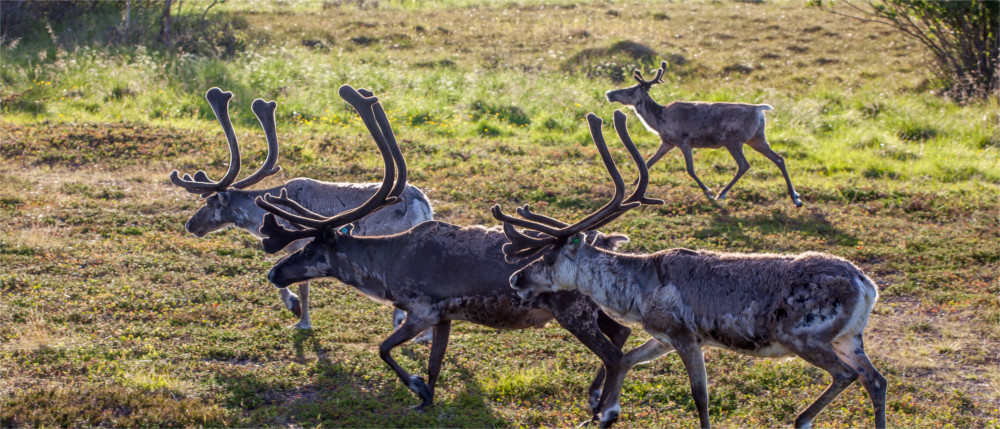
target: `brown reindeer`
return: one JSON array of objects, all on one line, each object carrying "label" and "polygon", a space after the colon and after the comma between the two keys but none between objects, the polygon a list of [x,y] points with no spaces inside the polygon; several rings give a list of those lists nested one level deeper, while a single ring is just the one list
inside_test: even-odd
[{"label": "brown reindeer", "polygon": [[[592,300],[575,291],[538,294],[530,299],[522,299],[509,286],[508,277],[525,264],[507,264],[502,248],[506,240],[503,230],[478,226],[464,227],[438,221],[427,221],[402,233],[377,237],[352,235],[350,226],[381,209],[391,209],[406,181],[405,163],[385,114],[376,97],[364,97],[346,84],[340,90],[341,96],[356,108],[379,148],[386,169],[382,185],[369,199],[355,208],[327,217],[312,213],[283,194],[260,197],[256,203],[269,212],[260,231],[269,237],[262,241],[267,251],[276,252],[292,241],[310,237],[314,240],[277,263],[267,276],[277,287],[318,277],[334,277],[376,300],[406,311],[408,316],[401,326],[379,345],[380,356],[406,386],[421,398],[420,409],[432,404],[434,391],[447,345],[452,321],[463,320],[498,329],[540,328],[553,319],[577,338],[600,358],[603,364],[589,389],[589,405],[596,413],[605,380],[617,379],[621,348],[631,331],[606,315]],[[428,380],[410,374],[393,359],[391,350],[431,326],[434,333],[428,366]],[[589,230],[580,233],[593,246],[612,249],[628,238]],[[296,231],[287,229],[277,223],[275,215],[299,227]],[[595,142],[600,132],[599,124],[595,131]],[[641,156],[634,160],[641,166]]]},{"label": "brown reindeer", "polygon": [[[612,163],[609,169],[617,190],[614,198],[601,209],[577,223],[558,228],[549,223],[507,216],[495,205],[493,215],[502,222],[511,243],[503,250],[511,257],[531,256],[534,261],[509,277],[511,286],[526,300],[538,292],[579,291],[596,300],[605,310],[626,320],[640,323],[653,338],[625,355],[616,378],[608,380],[600,402],[602,427],[610,426],[620,413],[619,396],[626,372],[633,366],[676,350],[687,372],[702,428],[710,428],[706,372],[702,352],[703,346],[715,346],[754,356],[773,357],[794,354],[831,374],[832,382],[822,395],[796,417],[795,427],[809,427],[814,417],[848,386],[859,378],[871,397],[877,428],[885,428],[886,379],[873,367],[864,351],[862,334],[878,294],[875,283],[850,262],[834,256],[812,252],[795,255],[729,253],[672,249],[649,254],[625,254],[593,247],[577,232],[601,227],[638,204],[622,200],[624,182]],[[615,111],[615,126],[622,140],[628,139],[623,112]],[[539,233],[543,237],[527,236],[515,230],[514,225]]]},{"label": "brown reindeer", "polygon": [[765,120],[764,111],[772,110],[772,106],[737,103],[715,103],[675,101],[665,106],[657,104],[648,93],[653,84],[661,83],[667,62],[662,62],[653,80],[644,80],[638,70],[634,71],[633,78],[639,83],[635,86],[606,92],[608,101],[621,103],[632,108],[646,128],[659,136],[662,144],[648,160],[646,166],[650,167],[675,146],[683,153],[688,174],[697,182],[708,198],[713,199],[712,192],[698,177],[694,170],[692,150],[696,148],[726,148],[737,162],[738,170],[734,177],[715,199],[725,199],[728,191],[750,167],[743,153],[743,144],[748,145],[775,163],[781,171],[786,181],[788,194],[796,206],[803,205],[794,189],[782,157],[772,150],[764,135]]},{"label": "brown reindeer", "polygon": [[[210,180],[204,171],[196,171],[193,178],[185,174],[182,178],[175,169],[170,176],[171,181],[189,192],[205,197],[205,203],[185,224],[187,230],[198,238],[233,225],[261,238],[259,231],[265,211],[252,202],[261,195],[283,191],[310,209],[321,213],[335,214],[360,203],[378,187],[378,183],[332,183],[303,178],[295,178],[280,186],[259,190],[245,190],[281,170],[276,165],[278,157],[278,143],[274,115],[277,103],[257,99],[252,102],[252,110],[263,128],[268,146],[267,156],[262,166],[248,177],[234,183],[241,166],[240,148],[227,110],[232,94],[213,87],[207,92],[206,97],[223,129],[229,143],[230,153],[229,169],[223,178],[217,182]],[[400,197],[405,202],[356,223],[354,233],[360,235],[383,235],[402,231],[432,218],[432,210],[426,195],[416,187],[408,186]],[[303,282],[299,284],[299,295],[295,295],[286,288],[279,288],[280,298],[287,308],[301,318],[293,327],[300,329],[312,328],[309,312],[309,282]],[[398,326],[406,314],[400,311],[394,314],[394,326]],[[307,240],[302,240],[289,246],[288,250],[293,251],[303,246]],[[417,341],[425,342],[430,340],[430,332],[418,337]]]}]

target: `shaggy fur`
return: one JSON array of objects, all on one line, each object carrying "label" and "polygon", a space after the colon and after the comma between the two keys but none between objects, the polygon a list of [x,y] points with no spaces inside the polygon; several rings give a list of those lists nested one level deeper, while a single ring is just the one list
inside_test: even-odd
[{"label": "shaggy fur", "polygon": [[621,385],[625,374],[632,365],[653,359],[672,350],[678,351],[689,375],[702,427],[709,427],[707,386],[701,348],[707,344],[754,356],[773,357],[794,354],[829,372],[834,380],[824,394],[796,418],[795,427],[808,427],[817,413],[859,376],[872,399],[877,427],[885,427],[886,381],[870,363],[863,349],[862,332],[878,295],[875,284],[850,262],[834,256],[812,252],[794,255],[727,253],[673,249],[646,255],[619,254],[582,243],[566,243],[511,276],[511,286],[520,291],[541,292],[577,290],[591,297],[612,314],[640,323],[655,339],[625,355],[617,380],[609,380],[602,401],[602,422],[606,427],[616,419]]}]

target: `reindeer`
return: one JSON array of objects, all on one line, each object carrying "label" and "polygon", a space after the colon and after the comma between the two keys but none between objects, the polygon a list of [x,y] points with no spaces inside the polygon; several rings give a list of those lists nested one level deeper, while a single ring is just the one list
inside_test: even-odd
[{"label": "reindeer", "polygon": [[[810,427],[812,419],[844,389],[859,378],[871,397],[877,428],[885,428],[886,380],[872,365],[864,351],[862,333],[877,296],[877,286],[860,269],[844,259],[812,251],[797,255],[747,254],[671,249],[649,254],[625,254],[593,247],[577,232],[599,228],[639,204],[622,199],[624,182],[612,162],[608,169],[617,190],[610,202],[578,223],[563,227],[507,215],[494,205],[493,216],[504,223],[504,231],[511,243],[503,249],[508,257],[535,259],[510,277],[510,284],[524,300],[540,292],[579,291],[591,297],[609,312],[628,321],[640,323],[653,338],[625,355],[616,373],[617,377],[608,379],[600,402],[602,427],[609,427],[620,413],[619,396],[624,378],[630,367],[676,350],[686,368],[702,428],[709,428],[707,381],[702,346],[715,346],[754,356],[775,357],[794,354],[832,374],[832,383],[815,402],[797,416],[795,427]],[[624,113],[615,111],[614,124],[622,140],[628,139]],[[522,235],[514,226],[537,232],[542,237]]]},{"label": "reindeer", "polygon": [[665,106],[657,104],[648,93],[653,84],[662,83],[662,77],[666,68],[666,62],[662,62],[653,80],[644,80],[640,72],[634,69],[633,78],[639,83],[635,86],[606,92],[608,101],[621,103],[632,108],[646,128],[660,137],[661,145],[647,162],[645,167],[649,168],[674,147],[678,147],[683,153],[688,174],[694,179],[709,199],[713,199],[712,192],[698,177],[694,171],[692,149],[697,148],[726,148],[737,162],[738,170],[735,176],[714,199],[725,199],[729,190],[750,167],[743,153],[743,144],[748,145],[775,163],[781,171],[786,182],[788,194],[797,208],[803,205],[794,189],[782,157],[772,150],[764,135],[765,120],[764,111],[773,110],[771,106],[764,104],[686,102],[677,100]]},{"label": "reindeer", "polygon": [[[589,404],[595,412],[605,378],[616,379],[623,346],[631,330],[614,321],[591,300],[579,292],[567,291],[540,294],[530,299],[521,299],[509,286],[507,278],[525,264],[507,264],[502,249],[506,239],[501,229],[478,226],[463,227],[439,221],[427,221],[402,233],[376,237],[351,235],[351,224],[393,204],[406,181],[406,166],[385,113],[375,97],[365,97],[345,84],[339,94],[357,109],[382,154],[385,170],[382,185],[368,200],[356,208],[326,218],[303,208],[283,192],[279,196],[267,195],[255,201],[268,212],[260,232],[267,236],[263,242],[266,251],[276,252],[295,240],[314,238],[305,247],[283,258],[269,272],[268,279],[278,287],[318,277],[333,277],[356,288],[368,297],[406,311],[407,319],[379,345],[379,354],[404,384],[421,399],[418,410],[432,404],[434,391],[448,342],[452,320],[463,320],[498,329],[540,328],[553,318],[600,358],[603,364],[589,389]],[[427,379],[407,373],[391,356],[393,349],[428,327],[434,327]],[[624,236],[587,230],[580,233],[593,246],[612,249],[628,239]],[[290,230],[278,224],[275,215],[301,228]],[[635,163],[642,166],[642,160],[636,151]],[[599,125],[594,131],[596,142],[600,132]],[[294,213],[278,206],[289,207]]]},{"label": "reindeer", "polygon": [[[240,169],[241,159],[237,139],[228,114],[228,104],[233,94],[213,87],[207,92],[206,97],[223,129],[229,143],[230,153],[229,170],[219,182],[211,181],[203,170],[196,172],[193,178],[185,174],[182,179],[176,169],[170,174],[170,181],[188,191],[206,198],[205,203],[186,223],[186,230],[198,237],[234,225],[260,238],[259,230],[265,212],[253,203],[255,198],[266,193],[277,193],[282,190],[311,209],[323,213],[336,213],[359,203],[376,188],[379,184],[339,183],[323,182],[305,178],[293,179],[280,186],[257,191],[245,189],[280,171],[277,166],[278,148],[274,115],[277,103],[256,99],[250,107],[263,127],[268,147],[267,156],[262,166],[250,176],[234,183]],[[380,235],[402,231],[432,218],[432,210],[426,196],[416,187],[408,186],[401,196],[404,203],[355,224],[355,233],[362,235]],[[295,295],[286,288],[279,288],[281,300],[288,309],[301,318],[293,327],[300,329],[311,329],[308,300],[309,294],[309,282],[299,283],[299,296]],[[406,316],[401,311],[394,314],[394,327]],[[307,240],[302,240],[291,245],[289,251],[301,248]],[[427,332],[416,339],[422,342],[429,341],[431,333]]]}]

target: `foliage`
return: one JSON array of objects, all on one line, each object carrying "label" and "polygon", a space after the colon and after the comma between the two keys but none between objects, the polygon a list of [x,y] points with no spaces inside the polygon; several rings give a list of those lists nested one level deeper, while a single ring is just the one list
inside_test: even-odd
[{"label": "foliage", "polygon": [[[82,22],[50,22],[56,42],[44,27],[0,48],[0,215],[0,427],[119,426],[569,427],[587,418],[585,391],[599,361],[561,327],[504,332],[456,322],[432,409],[414,413],[415,398],[378,357],[377,344],[391,333],[390,309],[333,280],[316,281],[310,299],[315,330],[300,333],[283,327],[295,321],[263,277],[275,260],[246,232],[228,230],[197,239],[184,231],[184,222],[204,201],[169,184],[171,169],[221,175],[229,160],[224,137],[203,95],[213,85],[235,92],[230,107],[248,171],[261,164],[266,153],[262,132],[248,105],[256,97],[276,100],[281,172],[260,187],[297,177],[339,181],[373,181],[381,176],[379,159],[363,124],[336,92],[342,83],[373,89],[383,103],[409,165],[410,182],[427,191],[439,219],[459,224],[495,224],[488,207],[526,204],[559,218],[574,219],[604,203],[612,191],[582,119],[591,110],[607,120],[618,106],[604,102],[604,92],[627,84],[593,70],[610,61],[647,72],[663,58],[672,64],[663,84],[653,87],[652,98],[769,103],[767,138],[785,160],[806,206],[798,210],[788,202],[781,174],[764,157],[747,150],[751,168],[725,201],[708,202],[686,174],[679,153],[671,153],[651,171],[649,195],[666,200],[665,205],[634,210],[608,227],[631,236],[630,252],[674,248],[781,253],[824,251],[852,260],[880,285],[880,297],[866,330],[865,347],[889,381],[889,424],[901,427],[996,427],[1000,332],[998,218],[1000,123],[994,101],[958,103],[932,94],[924,78],[917,42],[878,24],[845,20],[795,2],[576,2],[439,0],[426,2],[300,2],[227,2],[211,8],[205,27],[240,36],[231,56],[216,44],[168,49],[154,41],[157,15],[140,11],[131,17],[152,30],[132,42],[109,42],[104,30],[122,23],[120,9],[88,14]],[[714,425],[772,427],[786,425],[829,384],[829,376],[801,360],[758,359],[708,347],[706,354]],[[686,427],[698,424],[686,376],[677,356],[667,356],[631,371],[623,393],[622,427]],[[863,388],[853,384],[818,417],[817,424],[839,427],[871,426],[871,408]],[[698,175],[712,187],[727,183],[736,169],[726,150],[696,151]],[[198,32],[207,1],[185,0],[171,26]],[[423,372],[430,348],[407,344],[393,353],[403,367]],[[628,110],[630,133],[645,155],[659,143]],[[620,41],[634,41],[660,55],[647,64],[608,49],[635,48]],[[611,152],[627,176],[630,160],[618,145]],[[635,328],[629,349],[650,337]],[[608,120],[604,130],[610,144],[617,141]]]},{"label": "foliage", "polygon": [[979,98],[1000,94],[1000,2],[993,0],[952,1],[948,0],[864,0],[864,6],[845,0],[841,0],[852,12],[842,12],[831,7],[834,1],[813,0],[812,3],[838,15],[861,20],[868,20],[892,26],[925,46],[934,57],[934,71],[949,86],[949,93],[959,99],[972,97]]}]

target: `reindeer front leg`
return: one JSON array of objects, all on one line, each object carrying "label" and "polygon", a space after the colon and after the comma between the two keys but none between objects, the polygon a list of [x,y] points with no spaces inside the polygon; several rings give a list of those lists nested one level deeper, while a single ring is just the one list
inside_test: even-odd
[{"label": "reindeer front leg", "polygon": [[301,329],[311,329],[311,322],[309,314],[309,293],[310,281],[299,283],[299,295],[296,295],[286,288],[279,288],[279,295],[282,302],[287,309],[300,318],[298,322],[290,327]]},{"label": "reindeer front leg", "polygon": [[616,421],[620,412],[620,394],[624,380],[629,370],[637,364],[653,360],[674,350],[670,344],[661,342],[655,339],[651,339],[625,354],[619,365],[619,370],[614,378],[609,378],[605,386],[605,391],[601,400],[602,405],[600,425],[601,428],[608,428]]},{"label": "reindeer front leg", "polygon": [[[407,387],[421,398],[422,402],[414,408],[421,410],[433,403],[433,387],[428,387],[423,378],[417,375],[411,375],[400,366],[391,356],[392,349],[410,340],[424,330],[432,326],[437,322],[436,318],[427,317],[423,318],[415,317],[411,312],[398,329],[379,345],[379,355],[390,367]],[[434,338],[435,346],[439,339]],[[444,340],[442,348],[448,341]],[[443,349],[441,353],[443,358]]]},{"label": "reindeer front leg", "polygon": [[593,417],[590,421],[595,420],[600,409],[602,393],[601,387],[605,384],[606,379],[611,380],[616,379],[620,367],[620,363],[623,356],[620,345],[615,344],[600,330],[594,312],[587,315],[581,314],[566,314],[557,310],[554,314],[558,323],[572,334],[601,359],[602,363],[588,391],[588,405],[592,408]]},{"label": "reindeer front leg", "polygon": [[703,191],[708,198],[714,200],[714,197],[711,189],[706,186],[699,178],[696,174],[694,170],[693,156],[691,147],[687,145],[679,146],[684,156],[686,166],[686,170],[691,177],[693,178]]}]

